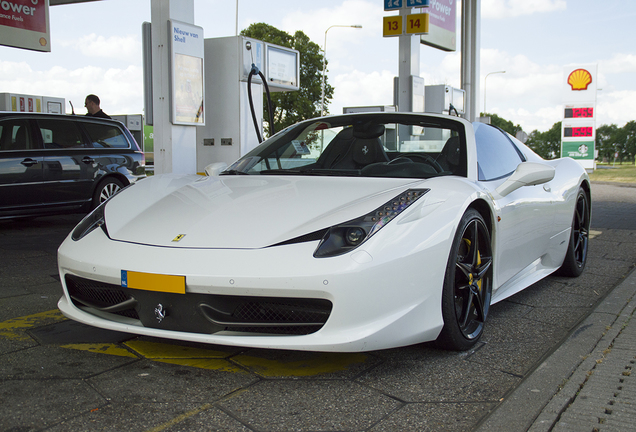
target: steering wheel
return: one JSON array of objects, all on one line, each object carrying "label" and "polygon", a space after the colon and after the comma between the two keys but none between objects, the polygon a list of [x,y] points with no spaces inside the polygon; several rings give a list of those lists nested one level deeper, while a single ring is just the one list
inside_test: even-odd
[{"label": "steering wheel", "polygon": [[407,158],[415,162],[426,163],[434,168],[437,173],[441,173],[445,171],[443,167],[432,157],[425,153],[404,153],[395,159],[403,158]]}]

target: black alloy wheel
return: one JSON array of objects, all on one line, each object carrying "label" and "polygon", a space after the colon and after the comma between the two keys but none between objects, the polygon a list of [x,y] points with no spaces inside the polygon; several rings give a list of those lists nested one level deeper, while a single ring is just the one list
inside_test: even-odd
[{"label": "black alloy wheel", "polygon": [[589,239],[589,233],[591,220],[590,215],[591,213],[587,193],[581,188],[579,188],[577,195],[573,218],[572,227],[568,249],[563,263],[558,273],[564,276],[577,277],[581,275],[586,265]]},{"label": "black alloy wheel", "polygon": [[489,231],[480,213],[473,209],[469,209],[462,218],[456,234],[447,266],[442,296],[442,312],[444,320],[444,326],[437,341],[438,345],[446,349],[463,351],[472,348],[481,337],[490,305],[492,290],[493,261],[490,236]]}]

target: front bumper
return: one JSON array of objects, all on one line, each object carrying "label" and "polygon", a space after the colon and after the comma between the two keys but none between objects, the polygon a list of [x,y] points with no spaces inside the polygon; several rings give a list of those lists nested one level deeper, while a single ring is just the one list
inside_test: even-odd
[{"label": "front bumper", "polygon": [[[77,242],[67,239],[58,250],[58,262],[64,293],[57,306],[67,317],[93,326],[124,332],[196,342],[236,346],[321,351],[367,351],[407,345],[436,339],[443,325],[441,313],[441,290],[448,253],[442,243],[426,245],[420,242],[418,250],[410,251],[384,244],[382,253],[375,251],[371,241],[368,248],[334,258],[317,259],[311,256],[318,242],[311,242],[260,249],[193,249],[158,247],[112,241],[99,228]],[[138,316],[103,311],[90,302],[79,302],[70,281],[79,279],[121,289],[139,301],[134,309]],[[122,270],[153,274],[185,276],[186,285],[185,294],[171,294],[122,288]],[[278,321],[264,323],[257,311],[264,306],[275,309],[291,300],[296,302],[287,310],[298,311],[302,305],[316,313],[308,319],[294,316],[283,325]],[[233,327],[230,308],[216,306],[245,298],[256,304],[257,314]],[[206,316],[199,306],[203,303],[216,310]],[[159,304],[168,314],[160,320]],[[322,314],[324,322],[311,322]],[[281,327],[293,327],[298,324],[291,333]],[[256,325],[248,330],[250,318]]]}]

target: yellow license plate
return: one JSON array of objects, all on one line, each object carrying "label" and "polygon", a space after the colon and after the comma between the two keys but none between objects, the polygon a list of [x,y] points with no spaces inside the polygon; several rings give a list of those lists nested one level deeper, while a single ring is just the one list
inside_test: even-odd
[{"label": "yellow license plate", "polygon": [[121,286],[124,287],[149,291],[163,292],[170,293],[185,294],[185,276],[169,275],[155,274],[121,270]]}]

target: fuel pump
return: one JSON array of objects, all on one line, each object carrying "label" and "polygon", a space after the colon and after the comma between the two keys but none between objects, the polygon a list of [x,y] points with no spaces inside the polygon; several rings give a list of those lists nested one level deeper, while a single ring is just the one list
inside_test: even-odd
[{"label": "fuel pump", "polygon": [[[262,140],[263,106],[263,93],[282,91],[295,91],[299,90],[300,64],[300,56],[298,51],[243,36],[204,39],[205,82],[206,96],[205,126],[197,126],[197,172],[202,173],[207,165],[217,162],[231,163],[257,146]],[[273,109],[268,95],[269,124],[273,126]]]}]

